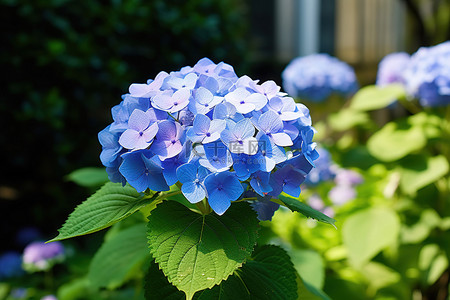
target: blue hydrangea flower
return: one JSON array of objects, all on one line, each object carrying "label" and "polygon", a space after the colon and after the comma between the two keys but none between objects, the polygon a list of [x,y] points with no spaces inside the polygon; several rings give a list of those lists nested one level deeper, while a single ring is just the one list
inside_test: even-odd
[{"label": "blue hydrangea flower", "polygon": [[448,41],[433,47],[423,47],[411,56],[411,60],[408,67],[405,71],[404,76],[407,90],[410,95],[419,99],[421,105],[427,107],[445,106],[450,104],[450,41]]},{"label": "blue hydrangea flower", "polygon": [[117,164],[116,163],[117,159],[119,159],[119,155],[123,148],[119,143],[118,138],[119,140],[119,135],[116,133],[110,131],[110,125],[100,132],[99,131],[98,137],[99,141],[102,146],[102,151],[100,155],[100,159],[103,165],[107,167],[111,167]]},{"label": "blue hydrangea flower", "polygon": [[315,168],[311,170],[306,178],[305,184],[310,185],[316,185],[321,182],[331,180],[335,177],[336,173],[336,168],[332,161],[330,153],[326,149],[322,148],[318,148],[317,151],[319,155],[318,159],[314,162],[315,164]]},{"label": "blue hydrangea flower", "polygon": [[17,232],[16,237],[15,239],[18,245],[23,246],[23,247],[32,242],[43,239],[42,238],[42,234],[41,233],[37,228],[33,227],[24,227]]},{"label": "blue hydrangea flower", "polygon": [[270,184],[274,190],[269,194],[276,198],[281,192],[285,192],[285,193],[294,197],[299,197],[301,190],[300,185],[305,181],[306,174],[300,170],[295,168],[287,163],[280,169],[271,174],[270,180]]},{"label": "blue hydrangea flower", "polygon": [[16,252],[12,251],[10,251],[3,253],[0,257],[0,280],[3,280],[15,277],[17,277],[23,274],[22,263],[22,258],[20,254]]},{"label": "blue hydrangea flower", "polygon": [[150,79],[145,83],[135,83],[130,85],[128,94],[123,95],[120,104],[111,109],[113,122],[98,134],[102,148],[101,159],[111,181],[131,184],[139,193],[149,189],[153,191],[168,191],[172,185],[177,184],[186,198],[193,203],[204,201],[218,214],[223,214],[233,201],[252,195],[247,201],[252,201],[261,218],[270,218],[278,207],[270,199],[279,195],[283,191],[297,197],[300,192],[300,185],[313,166],[313,162],[317,157],[313,138],[314,132],[308,108],[280,91],[280,87],[273,81],[260,82],[247,76],[237,77],[232,66],[222,62],[217,64],[204,57],[192,67],[186,66],[170,73],[160,72],[154,80]]},{"label": "blue hydrangea flower", "polygon": [[295,58],[288,65],[282,73],[283,88],[291,96],[316,102],[322,102],[333,94],[336,94],[345,97],[351,96],[358,88],[356,76],[353,69],[347,64],[334,57],[324,54],[313,54],[307,56]]},{"label": "blue hydrangea flower", "polygon": [[269,200],[273,197],[269,196],[264,196],[266,197],[258,197],[258,201],[256,201],[251,204],[253,209],[257,212],[257,216],[259,220],[264,221],[270,221],[272,218],[275,212],[280,206],[280,205]]},{"label": "blue hydrangea flower", "polygon": [[220,138],[225,145],[229,148],[230,152],[239,154],[240,153],[244,153],[250,155],[256,154],[258,148],[258,144],[256,138],[254,137],[255,133],[255,129],[250,119],[243,119],[230,127],[222,131],[220,135]]},{"label": "blue hydrangea flower", "polygon": [[393,83],[397,83],[404,84],[404,79],[403,74],[408,65],[410,61],[410,55],[404,52],[397,52],[386,55],[380,62],[378,66],[378,70],[377,74],[376,85],[381,86],[385,86]]},{"label": "blue hydrangea flower", "polygon": [[195,118],[192,126],[187,132],[187,136],[192,142],[197,143],[204,143],[204,144],[208,143],[213,142],[219,139],[221,133],[226,127],[226,123],[224,120],[218,119],[211,120],[209,117],[201,114],[197,114]]},{"label": "blue hydrangea flower", "polygon": [[281,119],[278,114],[270,110],[261,115],[257,121],[256,126],[259,131],[259,135],[264,134],[270,138],[275,144],[282,147],[289,146],[293,145],[291,138],[284,130],[284,125]]},{"label": "blue hydrangea flower", "polygon": [[250,183],[251,186],[256,193],[263,197],[273,190],[273,189],[269,182],[270,182],[270,172],[259,171],[255,171],[257,172],[252,173]]},{"label": "blue hydrangea flower", "polygon": [[56,263],[62,262],[65,258],[65,249],[62,243],[58,242],[45,243],[43,242],[33,242],[27,246],[24,250],[23,257],[23,268],[27,271],[31,272],[48,270]]},{"label": "blue hydrangea flower", "polygon": [[219,172],[228,170],[232,165],[232,160],[231,153],[225,145],[219,140],[219,141],[214,142],[203,145],[204,153],[204,157],[199,160],[200,164],[208,169],[212,172]]},{"label": "blue hydrangea flower", "polygon": [[222,215],[230,206],[232,201],[237,200],[241,196],[244,191],[241,183],[235,174],[226,170],[225,172],[213,173],[208,175],[205,180],[204,184],[208,193],[208,202],[211,207],[218,215]]},{"label": "blue hydrangea flower", "polygon": [[182,165],[177,169],[176,173],[179,180],[182,185],[181,191],[188,201],[192,203],[196,203],[202,200],[206,197],[206,191],[203,183],[206,177],[210,173],[205,167],[195,165],[195,164],[188,163]]},{"label": "blue hydrangea flower", "polygon": [[165,191],[170,189],[163,175],[163,170],[158,156],[154,155],[148,150],[143,150],[141,151],[136,151],[127,153],[123,155],[123,162],[120,167],[119,170],[130,184],[139,192],[143,192],[148,188],[155,191]]},{"label": "blue hydrangea flower", "polygon": [[207,89],[206,87],[200,87],[194,91],[194,100],[189,103],[189,108],[192,113],[197,114],[206,114],[213,109],[215,106],[223,101],[223,97],[219,96],[215,96],[208,88],[211,88],[213,90],[218,90],[218,83],[214,79],[210,79],[212,80],[205,82],[209,85]]}]

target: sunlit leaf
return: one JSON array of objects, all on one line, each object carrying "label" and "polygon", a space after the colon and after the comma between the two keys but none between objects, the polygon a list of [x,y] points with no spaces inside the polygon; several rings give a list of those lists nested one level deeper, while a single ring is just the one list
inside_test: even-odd
[{"label": "sunlit leaf", "polygon": [[169,281],[179,289],[185,292],[189,300],[197,291],[212,287],[228,277],[239,267],[251,253],[256,242],[258,227],[258,221],[255,213],[247,203],[234,203],[223,216],[219,216],[214,213],[203,215],[193,212],[184,206],[174,201],[169,201],[159,204],[148,218],[148,236],[151,253]]}]

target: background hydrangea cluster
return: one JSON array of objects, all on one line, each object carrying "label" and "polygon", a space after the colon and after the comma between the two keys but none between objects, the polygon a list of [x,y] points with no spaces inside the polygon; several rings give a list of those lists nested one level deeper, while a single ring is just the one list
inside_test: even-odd
[{"label": "background hydrangea cluster", "polygon": [[99,140],[102,146],[101,160],[113,182],[130,183],[139,193],[149,189],[153,191],[167,191],[173,184],[178,184],[185,197],[192,203],[198,203],[206,197],[211,208],[220,215],[226,211],[233,201],[245,196],[260,200],[260,205],[254,205],[259,213],[268,208],[272,213],[261,213],[270,216],[279,207],[267,200],[271,197],[277,197],[282,191],[297,198],[300,193],[300,185],[313,166],[318,154],[312,141],[315,130],[311,126],[311,119],[307,108],[282,92],[274,81],[261,83],[246,76],[238,77],[231,66],[223,62],[216,64],[204,57],[196,64],[171,73],[160,72],[155,79],[143,84],[132,84],[120,104],[112,108],[113,123],[99,133]]},{"label": "background hydrangea cluster", "polygon": [[448,41],[432,47],[422,47],[410,57],[405,53],[395,53],[388,55],[380,62],[377,77],[377,85],[383,85],[391,83],[401,83],[405,85],[407,91],[410,96],[419,99],[420,104],[425,107],[445,106],[450,104],[450,41]]},{"label": "background hydrangea cluster", "polygon": [[403,73],[407,67],[410,61],[410,54],[403,52],[395,52],[387,55],[380,61],[377,74],[376,85],[381,86],[385,86],[393,83],[397,83],[404,84],[404,78]]},{"label": "background hydrangea cluster", "polygon": [[283,87],[291,96],[305,99],[316,102],[321,102],[333,95],[339,95],[345,97],[349,97],[358,90],[358,84],[355,73],[352,67],[336,58],[326,54],[313,54],[306,56],[297,58],[291,61],[282,73]]}]

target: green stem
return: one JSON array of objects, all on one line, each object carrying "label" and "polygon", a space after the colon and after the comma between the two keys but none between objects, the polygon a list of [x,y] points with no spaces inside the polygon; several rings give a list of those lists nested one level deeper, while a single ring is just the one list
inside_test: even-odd
[{"label": "green stem", "polygon": [[206,198],[200,202],[196,203],[197,208],[198,208],[203,215],[207,215],[211,213],[212,211],[212,210],[206,199]]},{"label": "green stem", "polygon": [[166,199],[172,196],[178,195],[182,193],[181,191],[174,191],[176,192],[166,193],[162,193],[153,201],[157,201]]}]

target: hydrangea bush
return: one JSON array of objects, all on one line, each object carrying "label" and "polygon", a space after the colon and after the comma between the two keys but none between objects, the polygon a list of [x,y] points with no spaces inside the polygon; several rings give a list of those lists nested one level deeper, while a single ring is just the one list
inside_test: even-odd
[{"label": "hydrangea bush", "polygon": [[[188,300],[198,293],[208,295],[226,292],[242,298],[243,287],[257,299],[261,295],[293,299],[297,297],[298,282],[288,257],[277,247],[259,247],[254,250],[258,234],[258,220],[269,220],[280,205],[331,225],[335,221],[298,200],[302,184],[319,156],[313,138],[315,133],[307,107],[287,95],[272,81],[261,83],[246,76],[238,77],[231,66],[223,62],[216,64],[204,57],[192,67],[185,67],[173,72],[160,72],[155,78],[144,83],[132,84],[119,105],[112,108],[113,122],[98,134],[102,150],[100,158],[107,171],[110,181],[91,197],[76,208],[52,242],[97,231],[110,226],[139,210],[146,218],[146,228],[139,224],[123,231],[102,246],[92,264],[91,280],[98,286],[107,286],[114,272],[102,262],[116,256],[119,261],[131,251],[126,249],[126,245],[138,252],[132,259],[151,254],[154,260],[146,277],[146,298],[151,299],[163,299],[167,293],[185,293]],[[256,271],[270,279],[265,289],[260,289],[260,283],[253,283],[249,274]],[[258,259],[267,256],[275,260],[279,266],[267,266]],[[143,245],[131,241],[136,237],[144,237]],[[245,263],[250,256],[253,263]]]},{"label": "hydrangea bush", "polygon": [[445,106],[450,104],[450,41],[431,47],[423,47],[411,56],[411,60],[404,74],[408,94],[419,99],[421,105],[425,107]]},{"label": "hydrangea bush", "polygon": [[347,98],[355,93],[358,88],[358,84],[355,73],[352,67],[336,58],[326,54],[313,54],[308,56],[298,57],[291,61],[282,73],[283,87],[291,96],[315,102],[322,102],[332,95],[336,95]]}]

